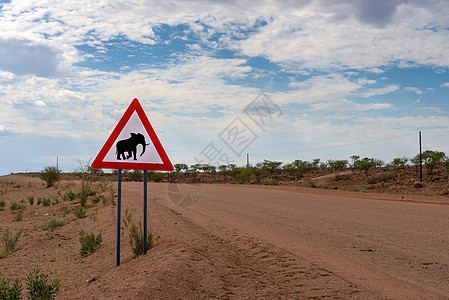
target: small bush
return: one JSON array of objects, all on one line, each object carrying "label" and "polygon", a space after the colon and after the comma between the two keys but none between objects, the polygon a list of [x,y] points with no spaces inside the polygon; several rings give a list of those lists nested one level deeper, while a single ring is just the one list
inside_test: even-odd
[{"label": "small bush", "polygon": [[151,173],[150,176],[151,180],[155,182],[162,182],[163,180],[166,176],[166,174],[165,173],[155,172],[156,173]]},{"label": "small bush", "polygon": [[80,253],[82,256],[86,256],[90,254],[94,253],[101,243],[102,241],[102,233],[101,229],[96,237],[94,233],[87,233],[83,230],[80,231],[80,236],[79,240],[81,245]]},{"label": "small bush", "polygon": [[264,178],[259,182],[263,185],[279,185],[279,182],[273,179],[269,178]]},{"label": "small bush", "polygon": [[79,197],[81,206],[85,207],[87,203],[87,198],[90,196],[95,196],[96,192],[89,189],[84,189],[79,193],[78,192],[77,197],[78,199]]},{"label": "small bush", "polygon": [[56,197],[52,203],[50,204],[55,205],[59,204],[59,199],[57,198]]},{"label": "small bush", "polygon": [[71,212],[71,210],[69,206],[66,206],[64,207],[63,216],[65,216]]},{"label": "small bush", "polygon": [[74,214],[79,218],[80,218],[80,219],[85,217],[86,216],[87,208],[80,206],[76,205],[78,206],[75,206],[74,210]]},{"label": "small bush", "polygon": [[[129,234],[130,236],[130,244],[133,251],[135,257],[136,257],[143,254],[143,239],[142,224],[139,220],[138,225],[138,226],[133,222],[132,221]],[[153,247],[153,237],[150,231],[148,231],[147,240],[147,250],[148,250]]]},{"label": "small bush", "polygon": [[12,201],[10,205],[10,208],[11,212],[18,210],[26,209],[25,208],[24,206],[13,201]]},{"label": "small bush", "polygon": [[58,218],[54,218],[48,221],[43,224],[43,229],[45,230],[49,230],[54,231],[55,229],[64,225],[64,221],[62,219]]},{"label": "small bush", "polygon": [[10,286],[10,280],[5,278],[1,272],[0,275],[0,299],[11,300],[16,300],[21,299],[22,285],[18,279],[16,279],[14,283]]},{"label": "small bush", "polygon": [[101,199],[104,206],[106,206],[107,205],[109,201],[108,202],[108,198],[103,196]]},{"label": "small bush", "polygon": [[3,200],[1,200],[0,203],[0,211],[4,211],[4,209],[6,206],[6,202]]},{"label": "small bush", "polygon": [[397,174],[392,172],[380,172],[367,179],[367,183],[370,184],[374,184],[383,182],[386,183],[390,182],[390,181],[395,179],[397,176]]},{"label": "small bush", "polygon": [[14,219],[14,220],[18,222],[22,221],[23,217],[23,213],[24,209],[25,208],[20,209],[13,211]]},{"label": "small bush", "polygon": [[7,227],[4,233],[2,238],[3,250],[1,254],[0,253],[0,257],[5,257],[9,255],[14,252],[20,237],[22,230],[20,230],[14,235],[11,234],[9,227]]},{"label": "small bush", "polygon": [[28,292],[27,294],[30,299],[55,299],[55,295],[59,289],[59,284],[57,281],[48,283],[48,275],[42,273],[41,275],[38,269],[34,269],[36,270],[30,272],[26,279]]},{"label": "small bush", "polygon": [[51,201],[50,198],[38,198],[37,203],[38,205],[41,204],[44,206],[49,206],[51,205]]},{"label": "small bush", "polygon": [[400,188],[400,186],[396,185],[391,185],[389,188],[389,190],[399,190]]},{"label": "small bush", "polygon": [[305,185],[306,187],[317,188],[317,185],[315,181],[309,180],[311,181],[308,181]]},{"label": "small bush", "polygon": [[98,208],[96,208],[89,217],[92,222],[96,222],[98,219]]},{"label": "small bush", "polygon": [[57,167],[53,166],[47,166],[41,172],[39,177],[46,182],[48,188],[53,186],[56,181],[57,183],[60,179],[60,171]]},{"label": "small bush", "polygon": [[361,192],[365,190],[361,187],[359,186],[352,186],[349,188],[350,191]]},{"label": "small bush", "polygon": [[27,198],[29,202],[30,205],[33,205],[34,203],[34,196],[28,196]]},{"label": "small bush", "polygon": [[78,197],[83,196],[87,196],[85,197],[91,196],[95,196],[96,194],[96,192],[91,190],[92,189],[86,189],[82,190],[79,194],[78,192]]},{"label": "small bush", "polygon": [[63,197],[64,201],[72,201],[76,198],[76,194],[72,191],[70,190],[66,192]]},{"label": "small bush", "polygon": [[106,198],[102,195],[99,195],[101,196],[98,196],[92,199],[92,204],[95,205],[99,203],[100,201],[104,201],[102,202],[106,201],[104,199]]}]

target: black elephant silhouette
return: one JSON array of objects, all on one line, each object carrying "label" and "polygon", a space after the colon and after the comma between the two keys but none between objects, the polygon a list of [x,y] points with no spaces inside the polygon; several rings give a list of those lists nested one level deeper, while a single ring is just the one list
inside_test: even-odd
[{"label": "black elephant silhouette", "polygon": [[[145,140],[145,137],[140,133],[130,133],[131,137],[127,139],[118,141],[116,144],[116,148],[117,160],[126,160],[130,158],[132,156],[134,160],[137,160],[136,156],[137,150],[137,145],[141,144],[143,147],[142,153],[139,155],[141,156],[143,155],[146,149],[147,144]],[[127,153],[127,156],[124,154]]]}]

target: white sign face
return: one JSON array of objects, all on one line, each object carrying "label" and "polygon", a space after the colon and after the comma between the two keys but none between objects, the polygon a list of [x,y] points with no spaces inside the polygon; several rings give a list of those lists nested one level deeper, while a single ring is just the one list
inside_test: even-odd
[{"label": "white sign face", "polygon": [[141,163],[164,164],[150,137],[145,128],[136,111],[135,110],[107,153],[103,160],[105,162],[137,163]]},{"label": "white sign face", "polygon": [[91,166],[95,168],[143,170],[173,171],[173,166],[149,121],[138,100],[135,98],[127,109],[117,125],[93,162]]}]

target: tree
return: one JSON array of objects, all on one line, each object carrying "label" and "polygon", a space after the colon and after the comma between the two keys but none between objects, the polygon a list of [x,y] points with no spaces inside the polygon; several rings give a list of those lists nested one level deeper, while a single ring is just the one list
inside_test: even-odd
[{"label": "tree", "polygon": [[368,176],[368,172],[370,169],[375,167],[377,163],[375,159],[365,157],[365,158],[355,161],[353,167],[356,169],[364,171],[366,176]]},{"label": "tree", "polygon": [[188,165],[183,163],[177,163],[179,164],[174,164],[174,169],[177,176],[182,170],[187,171],[188,169]]},{"label": "tree", "polygon": [[229,172],[229,166],[227,165],[222,165],[218,166],[218,169],[221,174],[224,175],[224,179],[226,183],[227,181],[227,176]]},{"label": "tree", "polygon": [[432,174],[434,169],[440,164],[441,164],[446,160],[446,156],[444,152],[435,151],[429,150],[427,150],[422,153],[422,159],[426,167],[427,172],[430,176]]},{"label": "tree", "polygon": [[420,164],[420,156],[418,153],[417,155],[410,159],[410,163],[411,161],[415,166],[416,172],[418,172],[418,167]]},{"label": "tree", "polygon": [[359,160],[360,160],[360,156],[355,155],[351,155],[353,156],[350,156],[350,158],[352,161],[352,168],[356,169],[356,165]]},{"label": "tree", "polygon": [[53,186],[56,181],[57,183],[60,179],[60,175],[61,171],[55,166],[47,166],[41,171],[39,176],[42,180],[46,181],[47,187],[48,188]]},{"label": "tree", "polygon": [[[396,168],[397,169],[403,168],[407,163],[410,160],[406,157],[404,156],[402,157],[394,158],[390,164],[389,165]],[[419,163],[419,156],[418,158],[418,165]]]},{"label": "tree", "polygon": [[262,163],[262,168],[261,166],[262,171],[267,172],[271,175],[273,175],[279,168],[282,164],[282,162],[266,160]]},{"label": "tree", "polygon": [[328,166],[334,170],[337,171],[345,169],[348,164],[348,161],[346,160],[328,160]]}]

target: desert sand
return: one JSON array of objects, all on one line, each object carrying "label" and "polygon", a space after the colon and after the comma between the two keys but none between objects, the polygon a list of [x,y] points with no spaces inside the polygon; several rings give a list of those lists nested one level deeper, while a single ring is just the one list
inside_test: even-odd
[{"label": "desert sand", "polygon": [[[37,267],[51,279],[60,281],[61,287],[56,299],[200,299],[204,298],[233,299],[425,299],[440,299],[449,298],[448,252],[449,198],[441,196],[415,196],[411,195],[349,192],[289,186],[257,186],[224,184],[180,185],[161,183],[148,183],[148,207],[150,228],[156,240],[155,245],[145,256],[133,257],[126,228],[122,228],[121,266],[115,267],[116,233],[116,205],[99,203],[89,208],[86,218],[78,219],[72,211],[78,200],[47,206],[26,203],[22,221],[16,221],[8,206],[11,200],[18,202],[28,196],[59,198],[67,191],[79,189],[79,183],[67,181],[60,182],[57,188],[45,188],[40,179],[17,175],[1,176],[2,199],[8,204],[4,211],[0,211],[0,236],[8,226],[14,233],[23,228],[17,251],[0,261],[0,270],[7,278],[24,280],[28,272]],[[122,217],[127,208],[135,220],[142,220],[143,183],[125,181],[122,185]],[[96,252],[86,257],[80,255],[79,233],[81,229],[95,233],[102,229],[104,239]],[[42,229],[43,223],[55,217],[64,219],[64,225],[52,231]]]}]

